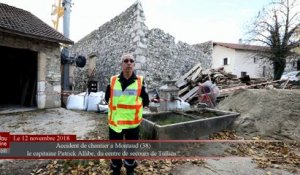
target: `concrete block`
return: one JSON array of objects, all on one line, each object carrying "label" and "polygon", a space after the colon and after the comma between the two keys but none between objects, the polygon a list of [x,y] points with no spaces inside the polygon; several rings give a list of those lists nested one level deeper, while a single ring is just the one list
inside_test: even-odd
[{"label": "concrete block", "polygon": [[46,80],[46,68],[47,62],[46,57],[47,57],[45,53],[41,52],[39,52],[38,55],[38,81],[42,81]]},{"label": "concrete block", "polygon": [[44,109],[46,106],[46,95],[44,94],[38,94],[37,97],[37,105],[38,109]]},{"label": "concrete block", "polygon": [[54,92],[61,93],[61,85],[57,85],[53,87]]}]

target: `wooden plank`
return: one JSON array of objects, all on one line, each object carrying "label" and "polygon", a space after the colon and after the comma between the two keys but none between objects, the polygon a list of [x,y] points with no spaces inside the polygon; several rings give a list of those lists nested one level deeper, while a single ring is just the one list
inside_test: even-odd
[{"label": "wooden plank", "polygon": [[187,102],[190,102],[194,97],[198,95],[198,93],[195,93],[187,99]]},{"label": "wooden plank", "polygon": [[191,87],[187,86],[185,87],[179,91],[178,96],[180,96],[185,93],[185,92],[189,90],[189,88]]},{"label": "wooden plank", "polygon": [[199,63],[196,65],[191,69],[184,75],[180,78],[184,79],[187,78],[187,77],[199,68],[201,68],[201,63]]},{"label": "wooden plank", "polygon": [[30,106],[34,106],[34,101],[36,94],[36,87],[37,83],[36,79],[34,79],[32,93],[31,91],[30,105]]},{"label": "wooden plank", "polygon": [[24,106],[26,102],[26,98],[28,94],[28,90],[30,81],[30,78],[28,78],[25,83],[26,84],[21,85],[23,86],[21,97],[21,102],[20,102],[22,106]]},{"label": "wooden plank", "polygon": [[195,86],[195,87],[182,97],[180,98],[185,101],[190,97],[196,93],[198,92],[199,86]]},{"label": "wooden plank", "polygon": [[201,67],[201,63],[199,63],[196,65],[185,74],[181,77],[180,78],[175,84],[177,87],[182,87],[180,86],[178,85],[181,84],[186,78],[190,76],[190,74],[191,74],[200,67]]},{"label": "wooden plank", "polygon": [[191,81],[194,82],[195,82],[195,80],[199,75],[202,71],[202,68],[201,67],[198,69],[197,70],[192,76]]},{"label": "wooden plank", "polygon": [[286,89],[285,88],[289,82],[289,79],[287,79],[282,88],[282,89]]},{"label": "wooden plank", "polygon": [[175,83],[176,87],[180,88],[188,84],[189,83],[185,80],[181,79],[179,80]]}]

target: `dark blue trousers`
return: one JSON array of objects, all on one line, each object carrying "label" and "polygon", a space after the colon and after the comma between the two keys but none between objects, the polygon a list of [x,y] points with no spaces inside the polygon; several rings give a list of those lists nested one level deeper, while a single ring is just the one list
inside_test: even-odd
[{"label": "dark blue trousers", "polygon": [[[139,138],[139,125],[138,127],[130,129],[123,129],[121,133],[118,133],[113,130],[110,127],[109,130],[109,139],[112,140],[124,140],[122,139],[129,140],[138,140]],[[125,159],[124,164],[124,165],[127,169],[131,169],[133,170],[137,165],[135,159]],[[113,170],[117,170],[121,168],[122,166],[122,160],[120,159],[112,159],[111,168]]]}]

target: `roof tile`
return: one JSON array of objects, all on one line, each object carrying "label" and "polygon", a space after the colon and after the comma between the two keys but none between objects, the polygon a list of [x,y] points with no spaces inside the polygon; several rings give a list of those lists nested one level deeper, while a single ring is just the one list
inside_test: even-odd
[{"label": "roof tile", "polygon": [[213,45],[219,45],[225,47],[234,49],[239,50],[244,50],[257,51],[261,51],[265,52],[270,50],[270,48],[268,47],[255,45],[239,44],[228,43],[218,42],[213,42]]},{"label": "roof tile", "polygon": [[6,4],[0,3],[0,31],[11,33],[23,36],[35,38],[52,42],[59,42],[67,44],[74,44],[72,43],[74,42],[67,38],[62,34],[57,31],[29,12]]}]

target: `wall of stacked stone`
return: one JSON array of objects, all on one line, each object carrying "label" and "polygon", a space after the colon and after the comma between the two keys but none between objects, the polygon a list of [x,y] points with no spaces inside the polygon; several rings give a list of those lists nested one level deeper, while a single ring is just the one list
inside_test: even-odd
[{"label": "wall of stacked stone", "polygon": [[132,29],[131,30],[131,36],[135,49],[133,53],[135,57],[136,60],[135,65],[136,73],[139,75],[145,76],[146,75],[147,67],[147,54],[148,56],[147,42],[146,33],[148,32],[148,28],[145,24],[145,17],[143,9],[141,4],[139,0],[133,6],[135,7],[134,14],[134,19],[135,23]]},{"label": "wall of stacked stone", "polygon": [[177,43],[175,43],[175,38],[171,35],[167,33],[160,29],[153,29],[148,32],[147,36],[148,42],[147,44],[148,48],[148,70],[147,68],[148,85],[150,89],[158,87],[162,85],[163,81],[168,80],[176,80],[181,76],[187,72],[196,64],[200,62],[203,68],[207,68],[211,67],[211,55],[204,54],[201,49],[180,41]]},{"label": "wall of stacked stone", "polygon": [[212,41],[208,41],[203,43],[192,45],[198,48],[204,52],[204,53],[208,55],[212,55],[213,51],[213,43]]},{"label": "wall of stacked stone", "polygon": [[[80,54],[88,57],[88,55],[93,53],[97,57],[96,68],[96,74],[94,79],[99,82],[99,90],[105,90],[106,86],[109,82],[109,77],[116,74],[120,73],[120,58],[123,52],[132,52],[136,58],[136,73],[144,76],[149,89],[160,87],[163,80],[175,79],[184,74],[197,63],[202,62],[202,67],[207,68],[211,66],[211,57],[208,55],[203,53],[201,49],[182,42],[175,43],[175,38],[159,29],[148,30],[148,29],[144,22],[145,18],[141,3],[138,1],[130,7],[124,12],[114,18],[78,42],[70,49],[72,54]],[[86,84],[89,78],[87,75],[88,69],[88,65],[83,68],[76,68],[74,74],[74,91],[85,91],[87,87]]]},{"label": "wall of stacked stone", "polygon": [[[89,64],[88,56],[93,53],[97,57],[96,64],[96,71],[95,75],[93,79],[99,82],[99,90],[104,90],[109,82],[109,78],[113,75],[119,74],[121,72],[120,65],[120,59],[122,54],[126,52],[134,53],[137,49],[137,44],[143,44],[145,41],[142,36],[145,30],[148,30],[143,25],[143,21],[139,22],[142,24],[139,24],[135,21],[139,20],[143,20],[143,12],[138,10],[140,9],[139,4],[136,3],[119,15],[103,25],[99,27],[99,29],[94,31],[90,34],[75,44],[70,50],[71,55],[82,55],[87,57],[87,65]],[[87,87],[88,75],[88,66],[83,67],[85,68],[75,68],[74,73],[74,91],[85,91]],[[138,54],[145,54],[142,52]]]}]

